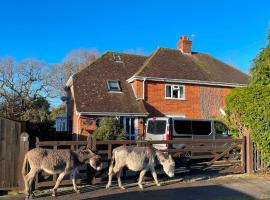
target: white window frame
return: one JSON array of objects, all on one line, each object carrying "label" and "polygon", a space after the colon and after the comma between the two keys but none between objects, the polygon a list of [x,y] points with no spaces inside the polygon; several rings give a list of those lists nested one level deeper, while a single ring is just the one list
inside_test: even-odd
[{"label": "white window frame", "polygon": [[[165,91],[164,89],[165,93],[165,99],[169,99],[180,100],[185,100],[185,86],[181,84],[165,84]],[[179,98],[175,98],[172,96],[173,92],[173,87],[177,87],[179,88],[178,90],[178,94]],[[167,86],[170,86],[171,88],[171,97],[167,97],[166,94],[166,90]],[[184,96],[180,97],[180,87],[184,88],[183,89],[183,95]]]},{"label": "white window frame", "polygon": [[[120,82],[117,80],[107,80],[107,87],[109,92],[121,92],[122,88],[121,90]],[[117,90],[112,90],[110,87],[109,81],[110,82],[117,82],[118,86],[119,89]]]}]

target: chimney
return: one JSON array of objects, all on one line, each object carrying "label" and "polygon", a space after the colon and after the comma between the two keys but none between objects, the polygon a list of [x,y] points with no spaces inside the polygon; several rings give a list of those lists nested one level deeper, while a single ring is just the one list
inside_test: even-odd
[{"label": "chimney", "polygon": [[177,46],[178,50],[179,50],[184,54],[191,54],[192,52],[192,40],[191,42],[187,36],[181,36],[177,44]]}]

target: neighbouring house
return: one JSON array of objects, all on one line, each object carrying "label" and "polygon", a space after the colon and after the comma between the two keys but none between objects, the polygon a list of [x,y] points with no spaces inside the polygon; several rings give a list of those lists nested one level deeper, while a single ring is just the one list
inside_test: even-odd
[{"label": "neighbouring house", "polygon": [[143,134],[144,122],[147,117],[160,116],[173,116],[191,118],[210,118],[219,115],[222,110],[226,96],[232,88],[246,86],[249,78],[246,74],[219,60],[207,54],[192,51],[192,42],[187,37],[183,36],[179,41],[176,49],[163,48],[159,48],[149,56],[145,56],[123,53],[111,52],[107,52],[95,61],[88,67],[82,70],[70,78],[67,83],[68,109],[69,128],[70,132],[80,134],[87,134],[92,132],[95,128],[99,126],[100,119],[108,116],[117,118],[122,127],[126,129],[128,138],[133,140],[138,135]]},{"label": "neighbouring house", "polygon": [[67,132],[67,112],[57,115],[56,119],[55,120],[56,133],[57,132]]}]

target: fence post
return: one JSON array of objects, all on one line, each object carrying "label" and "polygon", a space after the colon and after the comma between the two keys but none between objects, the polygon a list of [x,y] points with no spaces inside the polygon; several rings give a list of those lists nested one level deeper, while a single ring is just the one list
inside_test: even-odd
[{"label": "fence post", "polygon": [[25,154],[26,154],[29,149],[29,134],[25,132],[23,132],[20,136],[20,140],[19,155],[19,159],[18,174],[17,172],[18,176],[18,180],[17,178],[19,187],[20,190],[24,190],[24,179],[22,175],[22,168]]},{"label": "fence post", "polygon": [[254,158],[253,147],[253,143],[251,139],[250,134],[246,134],[245,136],[246,140],[246,171],[249,175],[250,174],[254,172],[254,167],[253,169],[254,163]]},{"label": "fence post", "polygon": [[[96,177],[95,179],[96,173],[95,171],[91,166],[87,165],[87,180],[89,180],[91,185],[92,183],[93,185],[96,184]],[[89,134],[87,138],[87,147],[91,149],[92,151],[96,151],[96,139]]]},{"label": "fence post", "polygon": [[242,137],[241,150],[241,166],[242,170],[241,168],[242,173],[246,173],[246,136],[244,136]]},{"label": "fence post", "polygon": [[87,147],[91,149],[92,149],[92,136],[89,134],[87,137]]}]

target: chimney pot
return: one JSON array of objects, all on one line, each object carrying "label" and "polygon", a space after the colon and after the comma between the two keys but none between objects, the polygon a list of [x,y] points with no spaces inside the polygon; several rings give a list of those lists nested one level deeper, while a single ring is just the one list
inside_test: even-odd
[{"label": "chimney pot", "polygon": [[192,52],[192,40],[191,42],[187,36],[181,36],[177,44],[177,46],[178,50],[179,50],[184,54],[191,54]]}]

